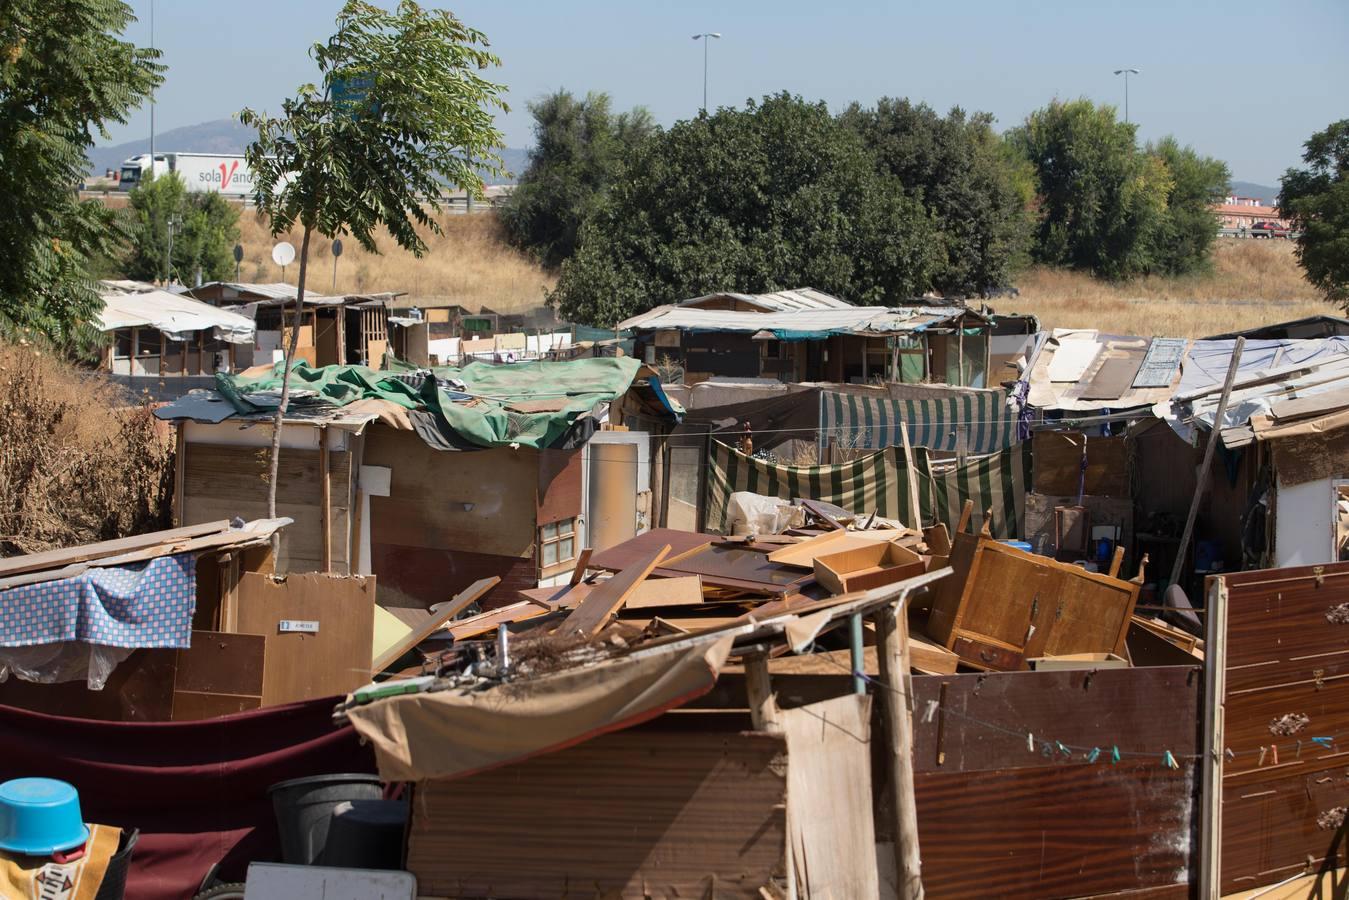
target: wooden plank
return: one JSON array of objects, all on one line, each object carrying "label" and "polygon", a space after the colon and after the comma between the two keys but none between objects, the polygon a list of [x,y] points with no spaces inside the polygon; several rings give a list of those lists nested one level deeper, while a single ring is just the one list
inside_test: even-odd
[{"label": "wooden plank", "polygon": [[374,660],[371,668],[373,673],[380,673],[417,645],[439,630],[446,623],[483,597],[500,583],[500,577],[492,576],[475,582],[446,603],[441,605],[430,614],[424,623],[413,629]]},{"label": "wooden plank", "polygon": [[625,609],[638,609],[650,607],[697,606],[704,604],[701,580],[697,575],[672,578],[649,578],[640,583],[626,602]]},{"label": "wooden plank", "polygon": [[593,636],[606,624],[647,576],[658,566],[672,548],[667,544],[622,570],[607,581],[597,586],[559,626],[559,632],[566,635],[579,634]]},{"label": "wooden plank", "polygon": [[[315,573],[274,576],[246,573],[240,581],[238,627],[241,632],[265,635],[267,642],[263,681],[263,706],[268,706],[344,694],[370,681],[371,673],[369,657],[373,639],[373,611],[375,600],[375,578],[371,576],[338,576]],[[281,632],[278,624],[283,620],[318,622],[318,633]]]},{"label": "wooden plank", "polygon": [[225,519],[103,542],[34,553],[0,560],[0,577],[7,577],[24,573],[55,569],[103,558],[122,555],[132,551],[170,545],[193,538],[225,531],[229,529],[229,520]]},{"label": "wooden plank", "polygon": [[719,536],[656,527],[629,540],[595,553],[591,558],[590,567],[617,572],[629,567],[663,546],[667,546],[671,549],[666,559],[667,563],[686,558],[691,554],[712,544]]},{"label": "wooden plank", "polygon": [[899,540],[906,532],[895,529],[866,531],[831,531],[770,552],[767,558],[777,564],[808,569],[813,568],[814,560],[819,556],[868,547],[880,542]]},{"label": "wooden plank", "polygon": [[577,585],[585,576],[593,551],[589,546],[581,550],[577,558],[576,563],[569,581],[569,585]]},{"label": "wooden plank", "polygon": [[534,603],[524,601],[485,612],[479,615],[455,622],[446,628],[447,633],[456,641],[496,632],[499,624],[511,624],[547,614],[548,610]]},{"label": "wooden plank", "polygon": [[[850,650],[835,650],[776,657],[769,662],[769,671],[774,676],[829,676],[850,677]],[[957,670],[958,658],[952,651],[910,633],[910,656],[912,670],[924,674],[952,674]],[[863,647],[864,670],[869,676],[879,675],[878,651],[874,645]]]},{"label": "wooden plank", "polygon": [[[579,895],[613,897],[709,897],[757,900],[781,871],[786,845],[787,767],[784,737],[740,731],[743,718],[718,726],[711,715],[692,713],[661,718],[658,725],[604,735],[571,748],[465,778],[418,783],[414,815],[409,829],[407,867],[417,878],[418,894],[427,897],[528,897],[552,900]],[[499,835],[533,832],[528,854]],[[464,830],[461,810],[475,809],[475,827]],[[549,810],[549,828],[537,830],[539,810]]]},{"label": "wooden plank", "polygon": [[262,694],[265,639],[262,635],[205,631],[192,631],[191,648],[177,650],[176,674],[174,681],[174,692],[188,691],[196,693],[250,695],[260,698]]}]

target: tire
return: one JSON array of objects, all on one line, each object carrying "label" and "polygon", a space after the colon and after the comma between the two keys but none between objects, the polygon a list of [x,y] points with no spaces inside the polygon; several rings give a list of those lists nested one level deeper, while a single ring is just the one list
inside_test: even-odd
[{"label": "tire", "polygon": [[218,883],[194,895],[193,900],[242,900],[245,896],[245,883]]}]

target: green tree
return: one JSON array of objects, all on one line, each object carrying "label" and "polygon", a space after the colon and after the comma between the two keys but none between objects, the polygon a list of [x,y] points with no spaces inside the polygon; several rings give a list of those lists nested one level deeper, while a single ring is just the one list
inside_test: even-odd
[{"label": "green tree", "polygon": [[679,124],[636,145],[622,179],[612,185],[580,230],[578,253],[566,262],[550,299],[569,320],[604,326],[663,303],[720,290],[769,291],[809,285],[861,304],[897,303],[930,289],[937,262],[935,228],[925,210],[880,172],[859,135],[830,115],[826,107],[783,93],[739,109],[725,108]]},{"label": "green tree", "polygon": [[1290,218],[1298,232],[1296,253],[1309,281],[1325,294],[1327,299],[1349,312],[1349,118],[1331,124],[1324,130],[1313,135],[1304,146],[1303,160],[1307,169],[1289,169],[1282,179],[1279,206],[1282,214]]},{"label": "green tree", "polygon": [[232,248],[239,237],[238,210],[222,196],[212,192],[190,193],[176,172],[146,180],[129,194],[132,243],[125,264],[125,273],[129,278],[159,281],[174,279],[186,284],[193,284],[199,271],[204,280],[225,280],[234,272]]},{"label": "green tree", "polygon": [[1188,146],[1182,146],[1175,138],[1168,136],[1147,147],[1148,155],[1161,160],[1169,174],[1171,186],[1166,199],[1166,212],[1156,234],[1151,255],[1154,268],[1170,275],[1181,275],[1204,267],[1208,262],[1212,245],[1218,234],[1218,223],[1212,206],[1222,201],[1228,190],[1231,175],[1225,162],[1209,157],[1201,156]]},{"label": "green tree", "polygon": [[546,266],[555,267],[574,254],[580,225],[591,215],[604,191],[618,178],[624,161],[638,144],[657,130],[650,113],[642,106],[618,115],[612,114],[610,97],[604,93],[590,93],[580,100],[567,90],[560,90],[528,105],[534,120],[535,143],[519,182],[501,213],[508,234],[514,243],[536,254]]},{"label": "green tree", "polygon": [[[500,61],[486,49],[486,36],[442,10],[425,10],[410,0],[403,0],[392,13],[358,0],[348,0],[338,17],[336,34],[310,49],[321,73],[321,84],[301,86],[296,97],[284,100],[279,118],[244,110],[240,120],[259,129],[246,154],[255,177],[257,205],[268,216],[273,236],[301,228],[297,286],[296,325],[303,308],[311,240],[315,233],[330,238],[350,234],[366,251],[377,252],[376,231],[383,228],[399,246],[420,257],[427,249],[418,227],[439,234],[440,198],[447,182],[482,197],[483,173],[499,175],[501,135],[494,124],[492,109],[505,109],[501,87],[478,73]],[[294,327],[284,353],[282,389],[276,416],[270,457],[269,514],[274,516],[282,421],[289,401],[289,377],[300,329]]]},{"label": "green tree", "polygon": [[0,331],[31,330],[59,342],[69,339],[102,308],[89,268],[97,258],[115,254],[124,235],[115,212],[96,202],[80,202],[76,190],[88,167],[86,152],[111,123],[124,123],[129,112],[162,80],[157,51],[138,48],[118,37],[134,19],[130,7],[120,0],[8,0],[0,17],[0,196],[5,198],[5,214],[0,217],[0,246],[4,247],[4,265],[0,267]]},{"label": "green tree", "polygon": [[1007,286],[1014,271],[1024,263],[1029,248],[1031,224],[1029,209],[1033,193],[1033,180],[1028,163],[1008,150],[992,128],[993,118],[985,113],[969,114],[955,107],[944,118],[925,104],[914,104],[906,99],[881,98],[873,109],[854,104],[840,115],[843,122],[863,136],[883,174],[895,177],[909,196],[922,203],[933,217],[940,234],[941,257],[933,277],[934,288],[944,293],[970,295]]},{"label": "green tree", "polygon": [[1057,101],[1031,114],[1023,125],[1008,132],[1007,141],[1029,161],[1035,172],[1039,215],[1032,254],[1039,262],[1085,269],[1107,278],[1124,278],[1147,271],[1153,264],[1152,254],[1166,215],[1166,200],[1172,188],[1171,177],[1163,160],[1137,150],[1134,125],[1116,121],[1115,108],[1083,99],[1066,102]]}]

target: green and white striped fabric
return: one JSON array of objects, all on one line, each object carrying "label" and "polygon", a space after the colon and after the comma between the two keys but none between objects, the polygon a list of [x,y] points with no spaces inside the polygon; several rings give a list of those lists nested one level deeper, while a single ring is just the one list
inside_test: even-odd
[{"label": "green and white striped fabric", "polygon": [[819,446],[823,451],[832,437],[839,446],[858,449],[876,449],[902,444],[901,423],[907,423],[911,446],[958,453],[960,430],[964,429],[967,455],[984,455],[998,452],[1016,443],[1016,414],[1007,407],[1005,391],[985,389],[957,389],[915,385],[892,387],[902,396],[873,396],[833,391],[821,391]]},{"label": "green and white striped fabric", "polygon": [[[909,522],[912,518],[908,474],[903,447],[891,447],[851,462],[830,465],[800,466],[781,464],[747,456],[727,444],[713,440],[710,450],[710,469],[707,483],[706,528],[721,533],[726,532],[728,499],[732,493],[744,491],[787,499],[802,497],[831,503],[854,512],[869,514],[874,510],[881,516]],[[919,493],[922,497],[927,455],[915,450],[915,467],[920,477]]]},{"label": "green and white striped fabric", "polygon": [[1000,540],[1024,537],[1025,494],[1031,479],[1031,455],[1027,444],[1017,444],[997,453],[977,459],[968,459],[964,464],[938,465],[929,476],[936,521],[945,522],[953,531],[967,498],[974,501],[973,528],[980,527],[984,510],[992,510],[991,531]]},{"label": "green and white striped fabric", "polygon": [[[872,512],[908,523],[914,519],[903,447],[889,447],[854,461],[835,465],[792,466],[749,457],[729,445],[713,440],[710,451],[705,530],[726,532],[728,503],[731,493],[744,491],[787,499],[803,497],[832,503],[862,516]],[[1029,478],[1030,455],[1025,445],[1016,445],[996,454],[938,468],[935,474],[926,449],[915,447],[913,471],[918,480],[919,515],[923,524],[943,522],[953,529],[967,498],[975,502],[976,527],[985,509],[993,510],[992,531],[997,538],[1014,538],[1023,535],[1025,494]]]}]

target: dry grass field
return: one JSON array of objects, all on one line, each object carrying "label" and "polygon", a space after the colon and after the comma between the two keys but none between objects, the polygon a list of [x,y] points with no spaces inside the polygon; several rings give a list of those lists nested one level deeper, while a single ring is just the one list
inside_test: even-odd
[{"label": "dry grass field", "polygon": [[[1288,241],[1219,239],[1210,272],[1179,278],[1146,277],[1114,285],[1074,272],[1033,267],[1016,280],[1020,296],[993,301],[998,313],[1035,313],[1045,327],[1090,327],[1114,333],[1198,337],[1337,310],[1321,300],[1303,277]],[[443,236],[429,238],[430,252],[420,260],[394,247],[379,255],[365,253],[348,238],[337,269],[336,290],[346,292],[402,290],[414,297],[446,298],[475,311],[484,306],[499,312],[523,312],[540,306],[556,278],[524,254],[506,244],[494,214],[445,215]],[[240,223],[245,254],[241,275],[243,281],[278,281],[282,274],[269,258],[273,239],[253,212],[245,211]],[[312,288],[322,294],[333,290],[330,242],[321,239],[314,248]],[[292,283],[298,272],[293,264],[285,274]],[[290,239],[298,247],[298,235]]]},{"label": "dry grass field", "polygon": [[1114,285],[1080,273],[1040,268],[1030,269],[1016,281],[1021,296],[993,301],[999,313],[1029,313],[1038,316],[1044,328],[1081,327],[1122,334],[1200,337],[1324,313],[1334,314],[1338,310],[1320,298],[1303,276],[1288,241],[1220,239],[1216,242],[1211,272],[1180,278],[1146,277]]},{"label": "dry grass field", "polygon": [[[343,240],[343,254],[338,261],[336,291],[350,293],[400,290],[414,297],[446,298],[475,312],[484,306],[500,313],[524,312],[544,304],[544,291],[552,287],[556,278],[527,256],[506,244],[496,215],[485,213],[468,215],[447,215],[442,218],[443,236],[428,235],[429,252],[420,260],[396,247],[387,236],[381,243],[379,255],[366,253],[350,238]],[[241,240],[245,253],[240,275],[244,282],[281,282],[281,271],[269,257],[274,242],[264,222],[251,210],[243,210],[240,220]],[[312,247],[310,288],[322,294],[333,291],[333,260],[330,241],[318,239]],[[287,268],[286,280],[294,283],[298,274],[295,264]],[[287,238],[299,250],[299,234]]]}]

